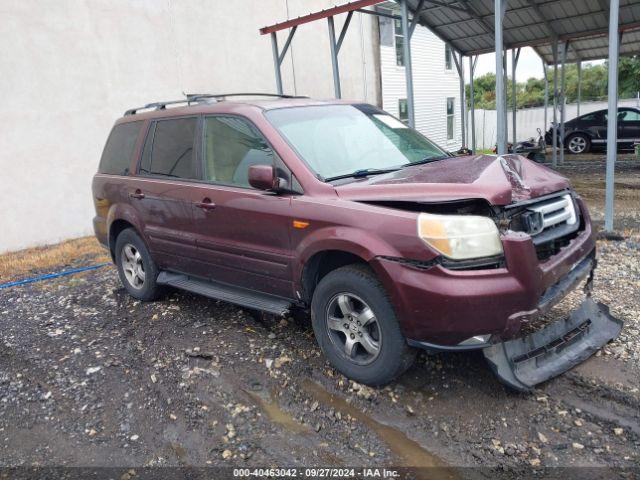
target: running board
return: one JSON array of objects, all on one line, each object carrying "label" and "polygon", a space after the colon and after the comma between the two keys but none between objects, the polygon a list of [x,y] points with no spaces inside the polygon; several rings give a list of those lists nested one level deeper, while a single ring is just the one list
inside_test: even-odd
[{"label": "running board", "polygon": [[587,297],[579,307],[571,313],[568,318],[559,320],[536,332],[522,338],[507,341],[485,348],[483,352],[494,372],[503,383],[519,391],[530,392],[536,385],[561,374],[587,359],[603,346],[618,336],[624,323],[609,314],[608,307]]},{"label": "running board", "polygon": [[263,293],[251,291],[246,289],[213,281],[209,281],[192,277],[185,275],[162,271],[158,276],[156,282],[162,285],[166,285],[198,294],[211,298],[235,304],[240,306],[270,313],[281,316],[287,313],[293,303],[282,298]]}]

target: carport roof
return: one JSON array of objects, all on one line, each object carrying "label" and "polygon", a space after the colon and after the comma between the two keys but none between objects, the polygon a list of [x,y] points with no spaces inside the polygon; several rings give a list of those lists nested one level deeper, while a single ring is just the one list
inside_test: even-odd
[{"label": "carport roof", "polygon": [[[567,61],[602,59],[608,57],[608,24],[609,2],[605,0],[509,0],[503,22],[504,48],[534,47],[549,65],[554,63],[551,44],[554,37],[569,42]],[[493,52],[495,48],[494,37],[494,0],[425,0],[419,14],[421,23],[465,55],[472,55]],[[640,0],[620,0],[620,31],[624,32],[620,46],[620,54],[640,54]],[[409,0],[410,8],[415,12],[421,0]]]},{"label": "carport roof", "polygon": [[[504,48],[533,47],[543,58],[547,64],[553,64],[552,44],[553,38],[569,42],[567,61],[602,59],[608,57],[608,22],[609,2],[605,0],[509,0],[503,23]],[[414,14],[418,11],[419,18],[418,23],[428,28],[441,39],[466,56],[493,52],[495,48],[494,37],[494,0],[408,0],[409,10]],[[619,30],[623,33],[620,48],[620,55],[640,54],[640,0],[620,0],[620,21]],[[380,3],[385,0],[359,0],[260,29],[264,34]]]}]

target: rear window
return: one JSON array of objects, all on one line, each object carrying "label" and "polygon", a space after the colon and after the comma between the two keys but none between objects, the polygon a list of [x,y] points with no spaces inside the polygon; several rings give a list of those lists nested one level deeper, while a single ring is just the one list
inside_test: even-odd
[{"label": "rear window", "polygon": [[157,121],[150,130],[145,143],[143,156],[140,167],[140,172],[144,174],[156,175],[189,179],[197,179],[198,177],[194,144],[195,134],[197,126],[197,117]]},{"label": "rear window", "polygon": [[115,126],[111,132],[104,149],[99,166],[99,173],[119,175],[126,175],[128,174],[137,138],[143,121],[136,121]]}]

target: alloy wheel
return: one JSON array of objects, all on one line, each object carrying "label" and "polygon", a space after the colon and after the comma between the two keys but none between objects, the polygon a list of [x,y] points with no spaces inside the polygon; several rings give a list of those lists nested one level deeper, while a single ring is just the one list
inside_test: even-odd
[{"label": "alloy wheel", "polygon": [[145,272],[141,254],[135,246],[127,242],[122,249],[121,256],[121,261],[124,274],[128,282],[133,288],[140,289],[144,286],[145,276]]},{"label": "alloy wheel", "polygon": [[341,354],[351,361],[359,365],[366,365],[371,363],[379,356],[382,340],[380,326],[372,309],[359,297],[350,293],[341,293],[336,295],[330,300],[326,312],[326,322],[328,336],[333,344]]},{"label": "alloy wheel", "polygon": [[571,152],[577,154],[582,153],[586,148],[587,142],[585,138],[581,136],[575,136],[577,137],[572,137],[569,141],[568,147]]}]

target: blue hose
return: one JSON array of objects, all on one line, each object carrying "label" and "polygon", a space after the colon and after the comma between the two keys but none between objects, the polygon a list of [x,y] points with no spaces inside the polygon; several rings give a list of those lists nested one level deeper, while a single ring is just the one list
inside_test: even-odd
[{"label": "blue hose", "polygon": [[9,287],[20,286],[32,283],[51,279],[69,275],[85,271],[88,271],[98,269],[110,264],[111,263],[102,263],[94,265],[67,270],[56,273],[47,274],[39,276],[16,281],[0,284],[0,289],[11,288]]}]

